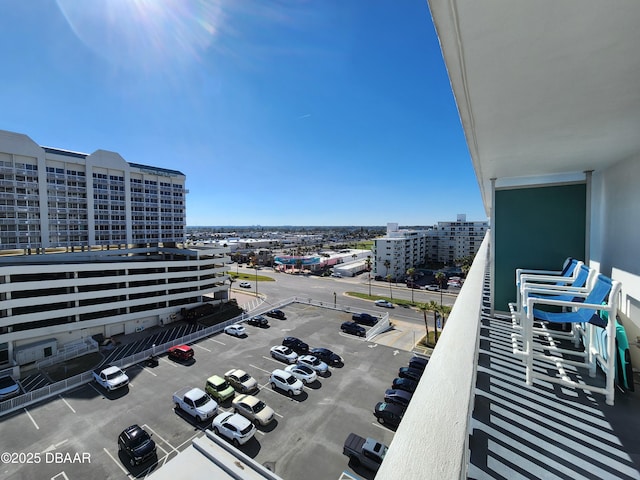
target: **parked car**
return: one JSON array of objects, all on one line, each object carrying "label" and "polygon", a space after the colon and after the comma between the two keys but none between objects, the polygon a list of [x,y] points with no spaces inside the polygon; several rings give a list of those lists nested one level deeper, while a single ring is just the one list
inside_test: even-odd
[{"label": "parked car", "polygon": [[220,414],[213,419],[212,426],[214,432],[218,435],[223,436],[232,441],[234,446],[238,447],[251,439],[254,435],[256,431],[255,427],[248,419],[237,413],[224,412]]},{"label": "parked car", "polygon": [[408,367],[401,367],[398,371],[398,377],[402,378],[406,378],[417,382],[419,381],[424,371]]},{"label": "parked car", "polygon": [[173,401],[176,409],[181,410],[194,418],[197,422],[201,422],[214,416],[218,410],[218,403],[205,392],[199,388],[185,387],[173,393]]},{"label": "parked car", "polygon": [[290,373],[295,377],[300,380],[305,384],[313,383],[317,378],[317,374],[314,369],[306,365],[302,364],[288,365],[284,370]]},{"label": "parked car", "polygon": [[377,419],[379,423],[395,428],[399,425],[405,412],[405,408],[398,405],[382,402],[378,402],[374,409],[374,415]]},{"label": "parked car", "polygon": [[298,379],[290,373],[280,369],[275,369],[270,376],[270,382],[272,389],[279,389],[286,392],[290,396],[296,396],[301,394],[304,388],[302,381]]},{"label": "parked car", "polygon": [[234,412],[242,415],[251,421],[256,425],[267,425],[274,419],[275,415],[273,409],[267,406],[263,401],[256,397],[251,395],[240,395],[233,400],[232,404],[234,408]]},{"label": "parked car", "polygon": [[219,402],[223,402],[235,395],[235,391],[233,387],[223,378],[217,375],[213,375],[207,379],[205,386],[205,390],[211,397],[215,399]]},{"label": "parked car", "polygon": [[141,427],[135,424],[122,431],[118,438],[118,449],[122,452],[129,458],[129,465],[134,466],[144,463],[156,456],[156,445],[149,434]]},{"label": "parked car", "polygon": [[108,391],[112,391],[127,386],[129,383],[129,378],[126,373],[116,366],[107,365],[94,370],[93,369],[92,375],[94,380],[100,385]]},{"label": "parked car", "polygon": [[244,281],[239,283],[239,287],[244,288],[251,288],[251,284],[248,282]]},{"label": "parked car", "polygon": [[425,289],[429,291],[439,291],[440,289],[440,287],[436,284],[433,284],[425,286]]},{"label": "parked car", "polygon": [[325,362],[327,364],[331,366],[343,365],[343,358],[326,348],[314,348],[310,350],[310,354]]},{"label": "parked car", "polygon": [[415,355],[411,357],[411,358],[408,365],[410,368],[415,368],[413,369],[424,371],[428,363],[429,359],[427,358]]},{"label": "parked car", "polygon": [[381,299],[379,299],[374,302],[376,306],[377,306],[388,308],[394,308],[393,304],[391,302]]},{"label": "parked car", "polygon": [[355,466],[361,465],[375,472],[377,472],[388,450],[387,446],[371,438],[365,438],[351,432],[344,443],[343,450],[343,454],[349,457],[351,463]]},{"label": "parked car", "polygon": [[264,328],[269,326],[269,324],[268,319],[261,315],[257,315],[257,316],[250,318],[246,323],[250,325]]},{"label": "parked car", "polygon": [[276,359],[284,362],[290,364],[296,363],[298,356],[292,349],[286,346],[282,345],[279,345],[271,347],[270,352],[272,357]]},{"label": "parked car", "polygon": [[312,369],[320,375],[325,375],[328,370],[328,365],[324,362],[315,356],[311,355],[303,355],[298,358],[298,364],[304,365]]},{"label": "parked car", "polygon": [[242,325],[236,324],[235,324],[224,327],[224,331],[226,334],[238,337],[242,337],[247,336],[246,328]]},{"label": "parked car", "polygon": [[266,315],[273,318],[282,319],[282,320],[286,319],[284,312],[278,309],[274,309],[267,312]]},{"label": "parked car", "polygon": [[366,331],[364,327],[363,327],[357,323],[352,321],[344,322],[340,326],[341,331],[348,334],[355,335],[363,337],[366,335]]},{"label": "parked car", "polygon": [[392,389],[398,389],[406,391],[410,393],[414,393],[416,389],[418,384],[414,381],[406,378],[395,378],[392,383]]},{"label": "parked car", "polygon": [[171,359],[184,362],[188,361],[194,358],[194,350],[187,345],[179,345],[171,347],[167,350],[168,352],[168,357]]},{"label": "parked car", "polygon": [[360,324],[371,326],[375,325],[379,321],[378,317],[371,315],[367,313],[354,313],[352,316],[352,320]]},{"label": "parked car", "polygon": [[237,369],[232,369],[225,373],[224,377],[235,390],[240,393],[249,393],[258,390],[258,385],[256,380],[243,370]]},{"label": "parked car", "polygon": [[12,377],[8,375],[0,378],[0,399],[4,400],[20,394],[20,386]]},{"label": "parked car", "polygon": [[403,407],[407,407],[412,397],[412,393],[403,390],[397,389],[388,389],[385,391],[384,400],[385,402],[399,405]]},{"label": "parked car", "polygon": [[288,336],[283,339],[282,344],[290,348],[294,351],[300,355],[308,354],[309,350],[309,345],[298,338],[290,336]]}]

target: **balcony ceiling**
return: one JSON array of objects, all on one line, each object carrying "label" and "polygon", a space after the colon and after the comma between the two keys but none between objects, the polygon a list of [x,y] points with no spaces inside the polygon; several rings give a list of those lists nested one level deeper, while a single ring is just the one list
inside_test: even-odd
[{"label": "balcony ceiling", "polygon": [[438,35],[487,213],[491,210],[491,178],[496,178],[498,183],[527,183],[524,177],[546,177],[600,169],[640,153],[640,1],[634,0],[508,0],[428,0]]}]

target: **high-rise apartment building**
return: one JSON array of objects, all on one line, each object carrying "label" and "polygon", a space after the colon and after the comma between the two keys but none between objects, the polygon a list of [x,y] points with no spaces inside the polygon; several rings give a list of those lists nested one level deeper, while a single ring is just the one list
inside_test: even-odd
[{"label": "high-rise apartment building", "polygon": [[428,255],[427,260],[430,262],[440,262],[446,264],[452,265],[457,259],[469,256],[473,257],[478,250],[487,230],[489,229],[489,225],[488,221],[467,221],[465,214],[459,214],[456,221],[441,221],[430,230],[428,232]]},{"label": "high-rise apartment building", "polygon": [[186,219],[185,206],[185,175],[178,171],[127,162],[118,153],[101,150],[88,154],[40,146],[24,135],[0,130],[0,368],[15,367],[55,354],[57,350],[100,334],[107,338],[140,330],[179,319],[181,312],[206,300],[218,303],[228,300],[228,247],[184,248]]},{"label": "high-rise apartment building", "polygon": [[455,222],[441,222],[430,228],[421,230],[399,229],[397,223],[387,223],[387,232],[385,236],[374,240],[375,274],[385,277],[389,275],[394,279],[401,280],[406,276],[407,270],[427,263],[438,262],[447,265],[453,265],[456,259],[475,255],[489,226],[488,221],[467,221],[465,214],[459,214]]},{"label": "high-rise apartment building", "polygon": [[186,220],[185,207],[185,175],[178,171],[126,162],[118,153],[101,150],[88,154],[39,146],[25,135],[0,130],[0,249],[36,249],[54,247],[75,247],[107,245],[158,243],[176,243],[184,241]]}]

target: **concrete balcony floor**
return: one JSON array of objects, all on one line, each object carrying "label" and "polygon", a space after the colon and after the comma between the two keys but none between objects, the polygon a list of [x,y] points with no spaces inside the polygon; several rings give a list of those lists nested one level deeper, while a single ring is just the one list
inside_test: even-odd
[{"label": "concrete balcony floor", "polygon": [[[504,317],[490,315],[488,293],[484,294],[483,301],[474,406],[469,428],[470,461],[468,468],[468,478],[479,479],[640,479],[640,385],[636,384],[636,392],[616,391],[615,406],[607,406],[603,395],[536,380],[531,387],[525,384],[525,366],[521,359],[513,354],[511,340],[511,320]],[[533,362],[536,368],[549,368],[549,364]],[[590,383],[594,382],[585,373],[584,377]],[[488,282],[486,278],[484,291],[488,292]],[[583,373],[576,371],[578,377]]]}]

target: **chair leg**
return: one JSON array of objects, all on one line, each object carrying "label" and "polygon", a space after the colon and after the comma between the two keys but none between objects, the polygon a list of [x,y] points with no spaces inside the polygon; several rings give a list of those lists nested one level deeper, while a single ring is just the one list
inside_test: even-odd
[{"label": "chair leg", "polygon": [[533,333],[533,319],[528,316],[521,315],[521,325],[523,329],[523,339],[526,362],[526,385],[533,385],[533,339],[532,337]]}]

